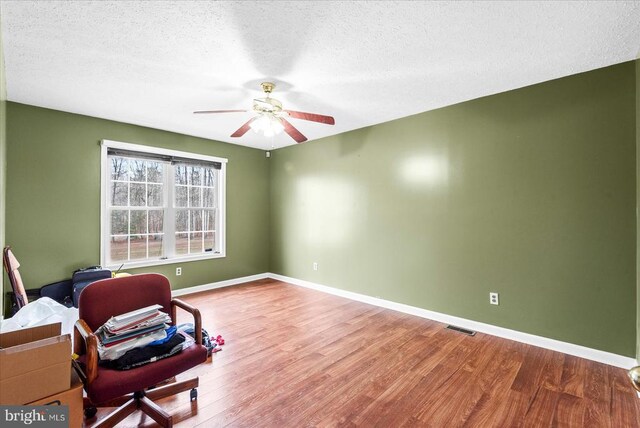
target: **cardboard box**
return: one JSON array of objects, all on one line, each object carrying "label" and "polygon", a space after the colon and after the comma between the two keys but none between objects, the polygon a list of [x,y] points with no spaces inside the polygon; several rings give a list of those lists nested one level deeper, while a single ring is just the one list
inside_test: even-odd
[{"label": "cardboard box", "polygon": [[61,392],[27,404],[34,405],[40,406],[45,405],[65,405],[69,407],[69,428],[78,428],[82,427],[83,421],[83,385],[75,370],[71,370],[71,384],[70,389]]},{"label": "cardboard box", "polygon": [[45,325],[0,334],[0,404],[7,405],[22,405],[69,389],[71,376],[71,342],[70,335],[60,335],[61,327],[60,323]]}]

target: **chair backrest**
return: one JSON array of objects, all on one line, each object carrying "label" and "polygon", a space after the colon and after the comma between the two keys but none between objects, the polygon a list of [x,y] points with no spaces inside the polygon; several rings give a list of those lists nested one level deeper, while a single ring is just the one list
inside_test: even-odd
[{"label": "chair backrest", "polygon": [[107,321],[110,317],[125,313],[151,305],[158,304],[162,306],[162,310],[171,316],[171,287],[168,279],[160,274],[150,273],[100,280],[90,284],[81,293],[79,299],[79,318],[84,320],[90,328],[94,331]]},{"label": "chair backrest", "polygon": [[18,309],[20,309],[28,303],[28,299],[21,276],[18,270],[20,264],[15,257],[9,245],[3,249],[3,262],[4,268],[7,273],[15,298]]}]

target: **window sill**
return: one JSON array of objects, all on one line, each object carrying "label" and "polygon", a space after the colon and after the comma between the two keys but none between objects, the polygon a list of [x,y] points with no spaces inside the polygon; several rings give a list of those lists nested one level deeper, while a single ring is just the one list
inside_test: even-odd
[{"label": "window sill", "polygon": [[213,254],[195,255],[190,255],[175,257],[168,259],[161,259],[137,261],[131,261],[123,263],[119,263],[103,266],[105,268],[114,271],[119,270],[123,271],[129,269],[158,266],[172,264],[213,259],[222,258],[227,256],[223,253],[211,253]]}]

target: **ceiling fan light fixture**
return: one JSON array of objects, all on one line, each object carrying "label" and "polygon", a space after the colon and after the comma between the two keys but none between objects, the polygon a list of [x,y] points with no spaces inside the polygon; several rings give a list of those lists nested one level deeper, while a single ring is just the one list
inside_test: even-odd
[{"label": "ceiling fan light fixture", "polygon": [[262,133],[267,137],[271,137],[281,133],[284,129],[284,127],[280,120],[275,116],[271,114],[261,114],[259,118],[251,122],[250,126],[253,131],[257,133]]},{"label": "ceiling fan light fixture", "polygon": [[277,134],[281,133],[284,129],[284,126],[278,117],[272,116],[271,123],[271,127],[275,132]]}]

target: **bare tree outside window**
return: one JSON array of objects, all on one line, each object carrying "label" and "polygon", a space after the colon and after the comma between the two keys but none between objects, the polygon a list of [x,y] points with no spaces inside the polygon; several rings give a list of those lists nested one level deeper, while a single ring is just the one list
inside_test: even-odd
[{"label": "bare tree outside window", "polygon": [[111,194],[110,201],[112,209],[111,214],[110,257],[112,262],[117,262],[161,256],[164,231],[163,225],[164,219],[164,185],[163,181],[165,164],[147,160],[113,156],[110,158],[111,170]]},{"label": "bare tree outside window", "polygon": [[215,184],[216,170],[211,167],[207,167],[188,165],[176,165],[176,179],[175,206],[181,209],[176,210],[175,225],[175,250],[177,254],[196,254],[214,251],[215,246],[215,222],[210,219],[215,217],[216,204],[215,191]]}]

